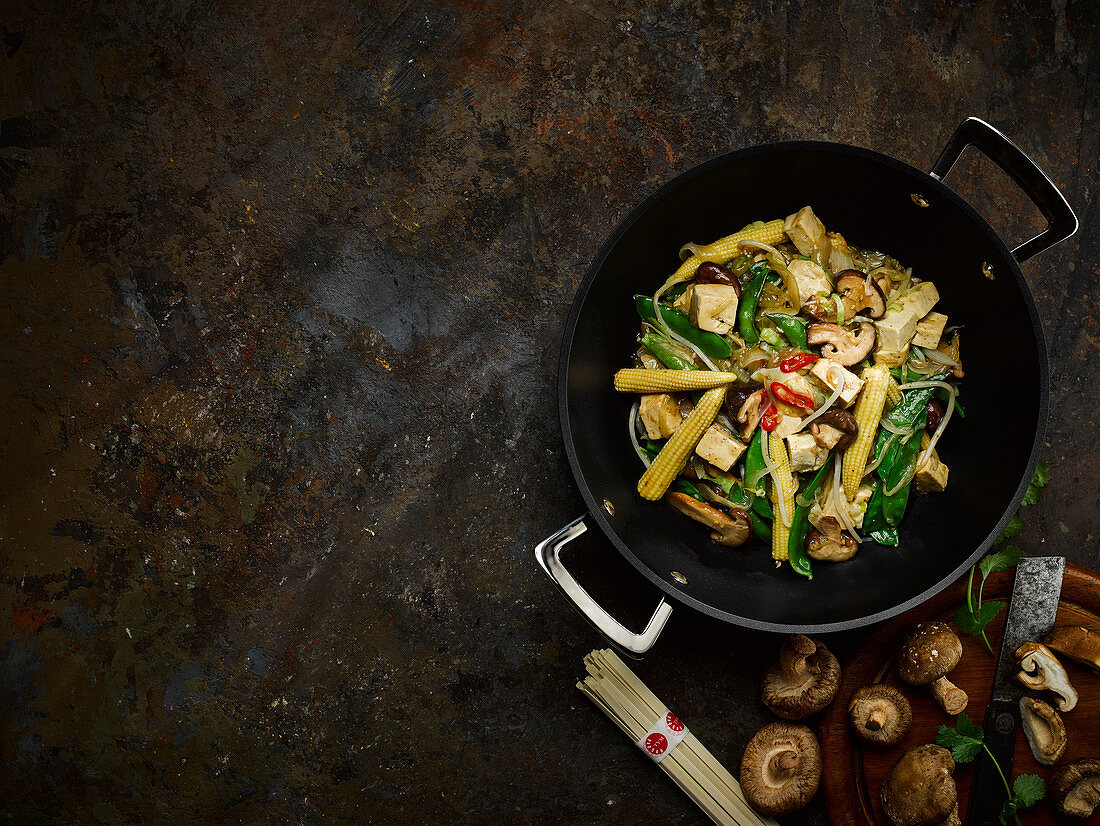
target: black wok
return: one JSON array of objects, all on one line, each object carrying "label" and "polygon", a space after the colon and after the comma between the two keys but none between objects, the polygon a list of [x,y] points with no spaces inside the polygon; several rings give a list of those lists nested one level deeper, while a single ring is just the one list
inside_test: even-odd
[{"label": "black wok", "polygon": [[[636,635],[621,627],[584,593],[561,564],[557,551],[592,520],[622,556],[669,597],[713,617],[742,626],[784,632],[835,632],[877,622],[911,608],[942,590],[987,551],[1017,509],[1037,461],[1047,415],[1047,354],[1035,304],[1018,264],[1075,232],[1077,219],[1057,189],[1025,155],[992,126],[971,117],[959,127],[930,174],[876,152],[832,143],[798,142],[760,146],[724,155],[691,169],[656,191],[621,223],[597,255],[578,290],[565,330],[559,369],[559,402],[565,449],[589,513],[539,545],[539,562],[591,620],[619,645],[638,654],[651,646],[671,610],[664,598],[647,631]],[[653,291],[678,264],[677,251],[686,241],[710,242],[751,221],[786,216],[809,203],[829,230],[839,231],[854,245],[887,251],[937,285],[950,324],[963,324],[965,419],[952,422],[938,449],[951,471],[945,494],[912,497],[897,550],[867,542],[853,560],[839,564],[816,563],[812,582],[775,565],[759,541],[733,550],[712,544],[705,529],[662,503],[646,503],[634,490],[642,468],[626,433],[631,398],[611,390],[612,373],[628,364],[638,329],[631,296]],[[941,180],[966,145],[976,146],[1008,172],[1040,208],[1050,224],[1042,234],[1011,251],[987,223]]]}]

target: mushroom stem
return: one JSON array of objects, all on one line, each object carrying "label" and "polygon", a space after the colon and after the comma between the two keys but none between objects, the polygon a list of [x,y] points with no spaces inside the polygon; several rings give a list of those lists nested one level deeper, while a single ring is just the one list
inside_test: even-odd
[{"label": "mushroom stem", "polygon": [[946,676],[942,676],[930,684],[929,688],[935,700],[945,712],[951,715],[960,714],[966,707],[968,703],[968,695],[960,688],[952,683]]},{"label": "mushroom stem", "polygon": [[782,672],[790,683],[798,684],[810,679],[811,675],[819,673],[820,669],[809,662],[807,658],[816,652],[817,646],[811,639],[803,635],[796,635],[791,637],[787,645],[784,645],[780,652],[779,661]]},{"label": "mushroom stem", "polygon": [[792,772],[799,765],[799,758],[798,753],[791,749],[787,749],[776,754],[772,759],[770,763],[769,768],[773,776],[782,777]]},{"label": "mushroom stem", "polygon": [[888,715],[885,709],[880,707],[873,710],[869,715],[865,723],[865,728],[871,731],[879,731],[887,721]]}]

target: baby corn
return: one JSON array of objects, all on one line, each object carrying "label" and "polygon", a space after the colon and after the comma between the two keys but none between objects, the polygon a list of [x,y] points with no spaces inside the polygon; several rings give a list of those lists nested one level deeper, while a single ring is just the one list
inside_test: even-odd
[{"label": "baby corn", "polygon": [[842,466],[842,480],[845,497],[850,503],[854,500],[860,485],[879,425],[887,394],[887,388],[890,375],[885,367],[877,365],[864,369],[861,377],[865,383],[860,396],[856,403],[854,414],[859,430],[856,440],[844,451]]},{"label": "baby corn", "polygon": [[650,393],[663,393],[713,388],[738,381],[737,374],[730,372],[632,368],[618,370],[614,377],[614,388],[621,392]]},{"label": "baby corn", "polygon": [[739,241],[752,240],[774,246],[785,238],[784,220],[774,220],[749,225],[741,230],[707,245],[696,247],[694,253],[680,265],[673,277],[678,282],[692,277],[699,265],[707,261],[723,263],[735,257],[739,251]]},{"label": "baby corn", "polygon": [[694,409],[671,436],[638,482],[637,490],[643,498],[654,501],[661,499],[669,486],[678,474],[688,457],[718,413],[726,396],[726,385],[708,390],[700,399]]},{"label": "baby corn", "polygon": [[[775,518],[772,524],[772,555],[774,560],[783,561],[788,559],[788,546],[790,534],[790,525],[780,515],[785,512],[788,519],[793,521],[795,509],[795,487],[789,455],[785,439],[773,437],[768,440],[769,454],[776,471],[779,483],[773,478],[771,496]],[[778,507],[780,496],[783,501],[783,508]]]}]

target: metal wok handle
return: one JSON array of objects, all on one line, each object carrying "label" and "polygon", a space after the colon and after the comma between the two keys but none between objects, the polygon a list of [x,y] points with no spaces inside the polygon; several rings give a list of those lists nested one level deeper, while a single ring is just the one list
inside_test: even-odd
[{"label": "metal wok handle", "polygon": [[932,168],[930,176],[942,181],[968,145],[972,145],[994,162],[1018,184],[1047,220],[1048,226],[1041,233],[1013,249],[1013,254],[1020,264],[1073,235],[1079,226],[1078,219],[1059,189],[1042,171],[1034,161],[1001,132],[981,119],[969,116],[955,131]]},{"label": "metal wok handle", "polygon": [[672,607],[663,597],[642,633],[634,633],[621,624],[596,602],[568,571],[560,559],[560,551],[564,546],[587,530],[583,515],[535,546],[535,556],[540,565],[570,601],[601,633],[626,652],[637,657],[643,655],[652,648],[672,612]]}]

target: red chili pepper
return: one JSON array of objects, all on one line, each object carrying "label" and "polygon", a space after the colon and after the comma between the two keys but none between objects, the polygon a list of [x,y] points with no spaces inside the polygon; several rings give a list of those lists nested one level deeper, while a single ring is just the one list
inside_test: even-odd
[{"label": "red chili pepper", "polygon": [[810,353],[799,353],[782,360],[780,364],[780,370],[785,373],[790,373],[795,372],[817,361],[821,356]]},{"label": "red chili pepper", "polygon": [[771,393],[779,400],[787,404],[811,411],[815,409],[815,405],[813,400],[806,396],[793,391],[785,385],[779,382],[772,382],[770,386]]},{"label": "red chili pepper", "polygon": [[760,423],[761,428],[765,431],[769,432],[774,431],[778,424],[778,410],[773,404],[769,404],[762,416]]}]

